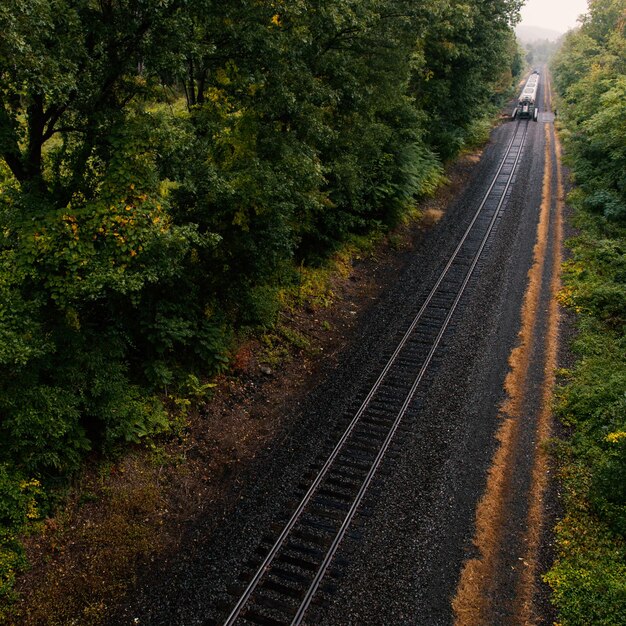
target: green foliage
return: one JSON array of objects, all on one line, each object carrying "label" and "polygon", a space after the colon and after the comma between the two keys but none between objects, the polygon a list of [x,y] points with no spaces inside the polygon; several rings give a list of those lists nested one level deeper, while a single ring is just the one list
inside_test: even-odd
[{"label": "green foliage", "polygon": [[559,623],[565,626],[585,626],[589,624],[608,626],[623,624],[626,619],[626,541],[617,537],[585,504],[584,497],[590,482],[588,470],[573,463],[569,468],[565,478],[567,515],[557,526],[558,536],[559,558],[545,578],[553,590],[553,600],[559,610]]},{"label": "green foliage", "polygon": [[490,104],[508,92],[514,70],[519,67],[519,52],[510,25],[515,23],[521,2],[490,1],[466,3],[454,1],[437,7],[442,12],[424,31],[419,43],[423,57],[421,65],[412,77],[413,91],[424,110],[428,113],[427,140],[432,149],[444,160],[451,158],[466,145],[469,130],[477,117],[484,117]]},{"label": "green foliage", "polygon": [[[18,474],[13,473],[4,465],[0,465],[0,513],[1,533],[6,528],[23,529],[29,519],[37,519],[39,516],[37,504],[37,497],[41,492],[39,482],[33,479],[26,480]],[[4,540],[8,535],[1,535]]]},{"label": "green foliage", "polygon": [[23,568],[26,564],[21,546],[18,540],[18,535],[26,530],[28,524],[39,518],[37,499],[41,492],[40,483],[35,479],[26,480],[18,473],[13,472],[5,464],[0,464],[0,619],[5,617],[4,608],[7,602],[12,596],[16,572]]},{"label": "green foliage", "polygon": [[626,197],[624,126],[626,82],[624,15],[626,11],[625,0],[602,0],[593,2],[580,30],[570,33],[554,61],[555,80],[559,94],[561,123],[568,157],[579,186],[569,199],[575,208],[580,235],[570,242],[573,254],[566,267],[562,302],[576,310],[580,332],[573,347],[579,358],[559,393],[558,411],[562,419],[574,428],[563,467],[567,516],[558,524],[558,559],[546,578],[554,591],[554,599],[564,625],[593,623],[615,625],[626,622],[626,445]]},{"label": "green foliage", "polygon": [[569,32],[553,63],[556,86],[563,105],[560,110],[566,130],[564,138],[577,182],[586,194],[586,207],[615,222],[626,223],[626,137],[623,131],[623,121],[626,114],[626,42],[623,17],[626,6],[623,0],[602,0],[592,4],[580,30]]},{"label": "green foliage", "polygon": [[[591,490],[592,504],[602,518],[606,519],[610,527],[617,533],[626,538],[626,430],[621,430],[612,433],[605,439],[606,445],[603,450],[603,456],[594,469],[594,480]],[[626,404],[626,398],[622,397],[614,406],[614,416],[625,414]]]},{"label": "green foliage", "polygon": [[626,614],[626,590],[623,565],[626,546],[626,415],[626,344],[624,312],[625,279],[622,249],[626,241],[626,231],[615,226],[606,227],[602,217],[584,213],[584,202],[578,197],[578,225],[583,229],[581,235],[571,242],[574,258],[566,267],[566,285],[562,293],[563,302],[577,310],[580,329],[574,348],[579,358],[559,393],[558,412],[562,420],[573,427],[574,433],[568,445],[569,455],[563,469],[566,494],[566,516],[558,528],[559,557],[547,578],[554,591],[554,598],[563,624],[599,623],[620,625]]},{"label": "green foliage", "polygon": [[476,117],[468,126],[466,130],[466,136],[464,143],[468,149],[474,149],[485,144],[488,139],[493,123],[493,119],[497,113],[497,107],[491,106],[487,108],[488,114],[482,117]]}]

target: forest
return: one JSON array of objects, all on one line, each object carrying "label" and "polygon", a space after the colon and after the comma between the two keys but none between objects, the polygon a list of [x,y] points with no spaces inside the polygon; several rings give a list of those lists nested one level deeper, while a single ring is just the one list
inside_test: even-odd
[{"label": "forest", "polygon": [[172,389],[185,390],[227,369],[236,337],[250,329],[272,327],[280,306],[280,290],[299,281],[299,268],[323,265],[330,254],[354,237],[393,227],[442,182],[444,164],[473,142],[522,69],[522,58],[512,31],[521,0],[149,0],[4,0],[0,5],[0,504],[0,602],[9,599],[16,572],[25,565],[19,537],[32,524],[49,516],[69,479],[89,461],[169,430],[172,415],[164,399]]},{"label": "forest", "polygon": [[569,33],[551,64],[559,97],[558,124],[575,186],[567,199],[574,211],[575,236],[569,243],[571,256],[565,265],[565,282],[560,301],[575,314],[577,331],[573,346],[575,363],[561,372],[561,386],[556,402],[557,413],[568,428],[568,439],[555,444],[563,489],[563,516],[557,527],[557,560],[546,578],[553,591],[553,600],[559,612],[559,623],[565,625],[616,625],[626,623],[626,127],[626,0],[592,0],[579,29]]}]

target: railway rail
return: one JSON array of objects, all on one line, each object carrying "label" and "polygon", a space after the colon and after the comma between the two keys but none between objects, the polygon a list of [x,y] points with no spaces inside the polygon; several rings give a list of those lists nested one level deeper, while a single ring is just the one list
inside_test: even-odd
[{"label": "railway rail", "polygon": [[520,119],[490,185],[460,241],[393,353],[385,364],[376,381],[351,417],[348,425],[328,458],[322,463],[301,500],[258,566],[253,571],[245,588],[235,601],[223,625],[248,624],[272,626],[302,623],[365,496],[393,440],[414,402],[419,388],[484,251],[490,236],[503,210],[525,145],[529,121]]}]

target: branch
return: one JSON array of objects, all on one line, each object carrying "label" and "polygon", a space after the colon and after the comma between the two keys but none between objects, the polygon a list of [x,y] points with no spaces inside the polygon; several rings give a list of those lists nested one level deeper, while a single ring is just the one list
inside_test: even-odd
[{"label": "branch", "polygon": [[[158,17],[144,18],[133,32],[117,41],[109,41],[114,47],[115,52],[109,48],[106,53],[107,60],[110,71],[104,77],[97,96],[91,106],[92,110],[99,110],[110,95],[115,85],[123,74],[126,68],[124,62],[119,60],[129,58],[140,43],[144,41],[146,35],[155,24],[174,14],[180,6],[181,2],[173,1]],[[111,19],[112,12],[110,0],[100,0],[104,19]],[[89,72],[89,67],[84,69]],[[105,8],[107,15],[103,13]]]},{"label": "branch", "polygon": [[76,94],[72,94],[66,103],[58,107],[50,107],[44,114],[44,119],[46,126],[42,136],[42,142],[44,142],[51,138],[55,133],[60,131],[54,129],[54,125],[58,122],[60,118],[67,109],[74,98]]},{"label": "branch", "polygon": [[4,102],[0,96],[0,153],[15,177],[21,183],[27,179],[27,175],[22,160],[22,155],[19,146],[18,138],[15,130],[13,121],[7,111]]},{"label": "branch", "polygon": [[68,126],[60,127],[52,130],[45,139],[48,139],[54,135],[60,133],[69,133],[73,132],[76,133],[87,134],[87,130],[83,127],[83,128]]}]

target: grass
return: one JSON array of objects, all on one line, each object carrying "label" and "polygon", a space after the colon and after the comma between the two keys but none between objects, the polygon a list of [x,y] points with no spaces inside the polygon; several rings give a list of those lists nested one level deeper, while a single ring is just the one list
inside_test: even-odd
[{"label": "grass", "polygon": [[[13,609],[9,623],[32,624],[60,624],[78,623],[87,625],[101,623],[107,604],[123,596],[127,588],[129,576],[158,544],[158,531],[161,521],[158,514],[163,496],[160,484],[155,478],[159,469],[142,464],[139,456],[129,456],[121,464],[102,464],[99,473],[77,486],[53,519],[47,521],[41,537],[48,542],[52,552],[48,555],[54,562],[54,567],[47,568],[45,560],[37,566],[45,570],[41,582],[28,597],[22,597]],[[71,549],[66,553],[69,537]],[[75,558],[80,553],[80,562]]]}]

